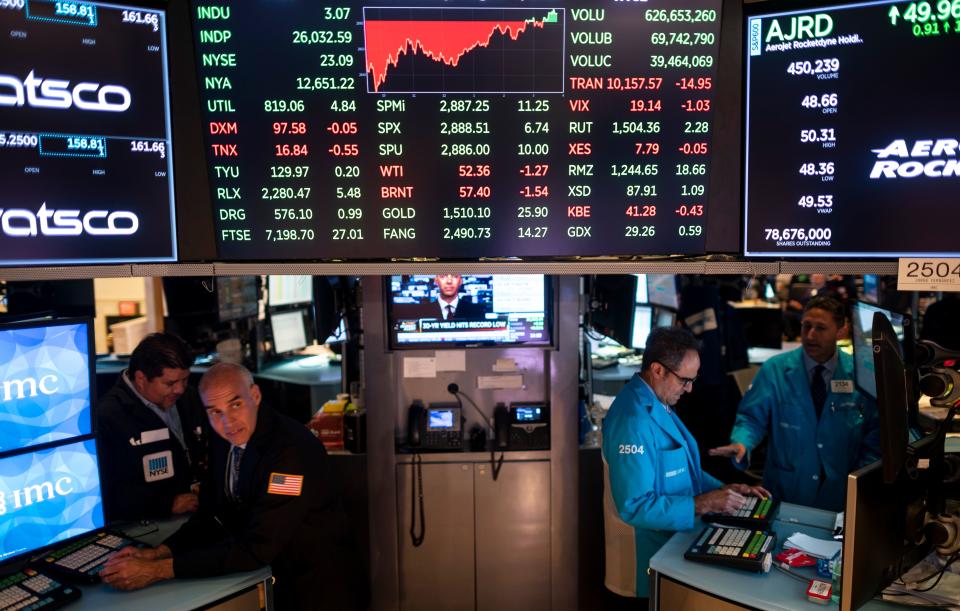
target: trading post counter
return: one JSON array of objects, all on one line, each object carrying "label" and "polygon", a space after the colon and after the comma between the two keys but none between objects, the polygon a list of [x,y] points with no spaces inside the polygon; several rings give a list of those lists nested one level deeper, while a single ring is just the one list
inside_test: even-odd
[{"label": "trading post counter", "polygon": [[[273,610],[272,593],[272,574],[269,566],[254,571],[213,577],[190,579],[176,579],[156,583],[143,589],[130,592],[120,591],[101,583],[89,586],[81,586],[82,597],[69,607],[78,609],[95,609],[99,611],[128,611],[132,609],[162,609],[166,611],[186,611],[196,609],[243,611]],[[175,519],[160,522],[159,531],[143,536],[128,533],[139,540],[152,544],[158,544],[175,531],[184,520]]]},{"label": "trading post counter", "polygon": [[[737,609],[761,609],[765,611],[836,608],[836,603],[820,604],[809,601],[806,594],[807,584],[774,568],[768,573],[756,573],[710,564],[685,560],[684,554],[701,534],[706,525],[698,521],[697,527],[691,530],[676,533],[650,560],[651,600],[653,608],[677,611],[710,609],[723,611]],[[821,539],[831,539],[835,518],[835,513],[787,503],[783,503],[773,526],[776,537],[774,553],[780,550],[786,538],[797,532]],[[815,569],[795,569],[800,574],[810,579],[815,578]]]}]

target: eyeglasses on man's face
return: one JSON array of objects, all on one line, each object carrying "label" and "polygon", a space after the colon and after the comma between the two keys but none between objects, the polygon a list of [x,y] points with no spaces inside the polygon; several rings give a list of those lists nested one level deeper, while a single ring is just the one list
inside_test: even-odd
[{"label": "eyeglasses on man's face", "polygon": [[690,377],[685,377],[680,375],[674,370],[660,361],[655,361],[659,364],[670,373],[676,377],[680,381],[684,387],[692,387],[696,380],[697,380],[698,376]]}]

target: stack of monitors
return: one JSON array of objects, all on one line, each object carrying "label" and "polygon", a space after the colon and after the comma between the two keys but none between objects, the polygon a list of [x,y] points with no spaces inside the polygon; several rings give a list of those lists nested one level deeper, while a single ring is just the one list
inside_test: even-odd
[{"label": "stack of monitors", "polygon": [[0,4],[0,107],[0,185],[0,265],[109,262],[172,261],[177,256],[173,199],[173,179],[165,11],[85,1],[13,0]]},{"label": "stack of monitors", "polygon": [[[960,120],[955,109],[960,83],[943,75],[943,60],[960,55],[960,14],[950,2],[885,0],[798,8],[796,3],[769,2],[746,4],[745,254],[766,256],[883,257],[957,253],[956,228],[960,213],[951,203],[960,198]],[[880,95],[869,83],[888,83]]]},{"label": "stack of monitors", "polygon": [[597,0],[567,0],[522,6],[511,0],[423,1],[412,6],[352,1],[333,4],[326,0],[248,1],[207,0],[190,2],[219,257],[226,260],[528,257],[704,253],[718,48],[720,43],[721,0],[610,3]]},{"label": "stack of monitors", "polygon": [[104,521],[96,447],[92,424],[92,399],[94,395],[94,353],[92,321],[67,319],[0,326],[0,517],[0,561],[13,561],[60,542],[77,537],[103,527]]}]

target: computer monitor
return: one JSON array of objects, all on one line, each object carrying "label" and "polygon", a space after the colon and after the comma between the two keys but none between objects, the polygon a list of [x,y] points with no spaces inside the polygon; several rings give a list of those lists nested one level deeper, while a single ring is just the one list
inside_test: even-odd
[{"label": "computer monitor", "polygon": [[634,274],[637,280],[635,295],[635,303],[648,303],[648,293],[647,278],[645,274]]},{"label": "computer monitor", "polygon": [[633,343],[633,319],[639,291],[640,277],[644,278],[643,282],[646,287],[646,275],[599,275],[592,278],[591,297],[593,304],[590,315],[590,326],[600,333],[613,339],[623,346],[628,347]]},{"label": "computer monitor", "polygon": [[925,495],[925,485],[917,480],[903,479],[894,484],[884,483],[882,463],[877,461],[848,475],[846,502],[844,516],[844,536],[842,552],[842,581],[840,604],[841,611],[853,611],[866,603],[930,552],[932,545],[914,543],[908,530],[910,509],[919,507]]},{"label": "computer monitor", "polygon": [[863,300],[874,304],[879,303],[879,276],[875,274],[865,274],[863,277],[862,298]]},{"label": "computer monitor", "polygon": [[672,310],[660,308],[655,308],[654,313],[656,322],[654,326],[657,328],[662,327],[672,327],[676,325],[677,313]]},{"label": "computer monitor", "polygon": [[341,343],[348,340],[345,319],[341,318],[338,325],[334,331],[322,342],[327,345]]},{"label": "computer monitor", "polygon": [[7,314],[11,316],[23,316],[33,314],[67,318],[95,316],[95,300],[93,279],[82,279],[80,280],[17,281],[9,281],[5,284],[7,304]]},{"label": "computer monitor", "polygon": [[676,276],[672,274],[647,274],[648,300],[650,304],[656,305],[677,310],[679,309],[679,298],[676,283]]},{"label": "computer monitor", "polygon": [[32,554],[51,545],[86,534],[105,526],[96,445],[94,439],[86,438],[52,447],[4,455],[0,459],[0,506],[3,510],[3,518],[0,522],[0,561],[6,561]]},{"label": "computer monitor", "polygon": [[305,319],[307,315],[306,310],[294,310],[286,312],[271,313],[270,321],[273,337],[274,353],[281,354],[301,350],[307,346],[308,342]]},{"label": "computer monitor", "polygon": [[653,308],[648,305],[638,305],[635,306],[632,324],[631,340],[629,347],[642,351],[645,347],[647,339],[653,327]]},{"label": "computer monitor", "polygon": [[91,319],[81,320],[51,320],[0,326],[0,454],[25,448],[91,434],[95,352]]},{"label": "computer monitor", "polygon": [[313,300],[313,277],[309,275],[269,275],[268,280],[268,306],[273,307],[308,303]]},{"label": "computer monitor", "polygon": [[742,325],[745,338],[749,347],[757,347],[777,349],[782,348],[782,339],[784,328],[783,313],[779,308],[759,307],[744,307],[735,309],[736,314]]},{"label": "computer monitor", "polygon": [[219,321],[224,322],[257,316],[259,312],[259,303],[258,280],[256,276],[222,276],[216,278],[218,310]]},{"label": "computer monitor", "polygon": [[[468,346],[550,346],[552,339],[552,290],[549,277],[537,274],[462,275],[458,274],[442,274],[437,276],[415,275],[392,276],[387,279],[387,314],[391,348],[398,349],[454,348]],[[444,291],[455,298],[457,305],[445,315],[441,303],[446,307],[448,301],[441,298]]]},{"label": "computer monitor", "polygon": [[877,399],[877,378],[874,365],[873,323],[875,314],[879,313],[886,317],[892,324],[898,340],[902,343],[905,339],[904,326],[905,315],[860,301],[853,303],[851,311],[855,370],[855,381],[858,388],[871,397]]}]

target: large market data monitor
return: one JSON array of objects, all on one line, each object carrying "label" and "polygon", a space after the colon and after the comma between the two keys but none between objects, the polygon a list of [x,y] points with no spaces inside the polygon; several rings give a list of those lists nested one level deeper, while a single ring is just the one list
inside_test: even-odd
[{"label": "large market data monitor", "polygon": [[165,14],[162,10],[74,0],[0,0],[0,233],[0,265],[99,262],[168,261],[176,258]]},{"label": "large market data monitor", "polygon": [[365,259],[419,257],[459,258],[703,253],[721,0],[694,0],[521,2],[477,1],[386,3],[251,0],[243,3],[193,2],[192,14],[219,254],[224,259]]},{"label": "large market data monitor", "polygon": [[913,2],[872,2],[779,12],[759,6],[764,13],[746,17],[746,91],[745,250],[747,255],[860,257],[955,253],[958,249],[957,232],[960,216],[956,203],[960,197],[960,116],[957,112],[960,81],[952,77],[951,61],[960,56],[960,2],[949,0]]}]

